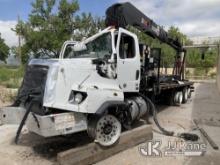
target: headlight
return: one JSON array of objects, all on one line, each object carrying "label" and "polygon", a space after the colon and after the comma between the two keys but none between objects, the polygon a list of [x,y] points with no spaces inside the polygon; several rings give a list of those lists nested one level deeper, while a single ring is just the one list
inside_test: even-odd
[{"label": "headlight", "polygon": [[83,98],[82,94],[81,93],[77,93],[75,96],[75,97],[74,101],[78,104],[81,103],[81,102]]},{"label": "headlight", "polygon": [[73,104],[79,104],[83,102],[87,95],[86,93],[76,91],[72,91],[69,98],[69,102]]}]

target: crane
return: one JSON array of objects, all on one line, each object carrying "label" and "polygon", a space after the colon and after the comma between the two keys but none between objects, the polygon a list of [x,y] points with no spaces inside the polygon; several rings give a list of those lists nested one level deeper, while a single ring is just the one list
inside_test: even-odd
[{"label": "crane", "polygon": [[167,44],[179,52],[184,52],[185,50],[180,42],[176,39],[171,38],[165,30],[160,26],[155,23],[155,22],[145,15],[139,10],[129,2],[125,2],[127,3],[118,3],[113,5],[106,10],[106,21],[105,19],[106,26],[112,26],[125,28],[129,25],[134,27],[141,31],[142,32],[154,38],[156,38],[162,42]]}]

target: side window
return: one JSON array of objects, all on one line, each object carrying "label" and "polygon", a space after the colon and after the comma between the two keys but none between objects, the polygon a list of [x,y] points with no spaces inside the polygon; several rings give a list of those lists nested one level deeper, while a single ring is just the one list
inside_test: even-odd
[{"label": "side window", "polygon": [[122,35],[121,37],[119,49],[119,55],[121,59],[125,59],[134,58],[135,56],[136,51],[135,50],[135,42],[133,37],[126,35]]},{"label": "side window", "polygon": [[74,44],[68,44],[65,49],[64,56],[64,58],[73,58],[75,56],[74,49]]}]

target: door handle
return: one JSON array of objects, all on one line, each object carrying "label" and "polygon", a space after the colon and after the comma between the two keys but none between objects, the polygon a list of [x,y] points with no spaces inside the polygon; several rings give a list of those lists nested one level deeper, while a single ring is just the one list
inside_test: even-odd
[{"label": "door handle", "polygon": [[139,78],[140,72],[139,70],[136,70],[136,80],[140,79]]}]

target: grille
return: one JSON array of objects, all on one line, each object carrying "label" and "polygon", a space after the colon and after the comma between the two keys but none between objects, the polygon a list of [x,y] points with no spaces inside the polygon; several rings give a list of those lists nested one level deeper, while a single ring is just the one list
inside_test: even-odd
[{"label": "grille", "polygon": [[23,80],[21,88],[19,90],[18,97],[21,102],[24,101],[25,101],[27,94],[31,94],[31,93],[35,94],[36,93],[42,96],[43,99],[43,97],[46,81],[48,69],[48,66],[35,65],[31,65],[26,68],[26,72]]}]

